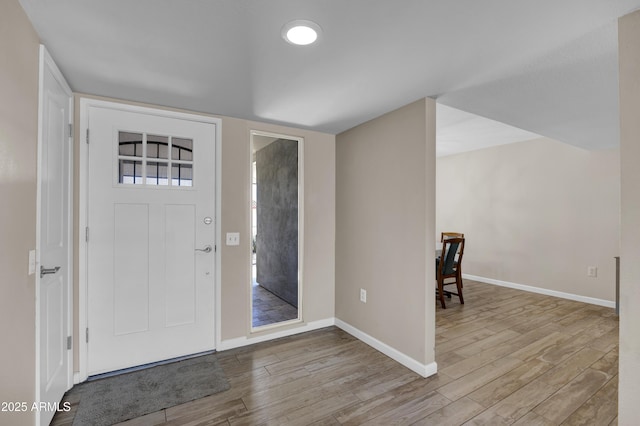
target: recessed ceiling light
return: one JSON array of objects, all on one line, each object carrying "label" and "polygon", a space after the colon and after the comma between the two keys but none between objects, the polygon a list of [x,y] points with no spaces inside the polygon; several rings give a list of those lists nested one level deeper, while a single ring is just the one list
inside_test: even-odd
[{"label": "recessed ceiling light", "polygon": [[283,26],[281,33],[283,39],[289,43],[297,45],[308,45],[317,41],[321,33],[321,29],[318,24],[307,20],[294,20]]}]

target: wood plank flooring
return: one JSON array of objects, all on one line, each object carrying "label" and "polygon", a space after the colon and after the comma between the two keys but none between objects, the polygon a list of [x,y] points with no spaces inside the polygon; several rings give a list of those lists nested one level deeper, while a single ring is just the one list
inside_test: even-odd
[{"label": "wood plank flooring", "polygon": [[[447,302],[447,310],[436,309],[436,358],[439,374],[425,379],[335,327],[219,353],[219,358],[232,387],[228,391],[128,421],[121,425],[443,425],[617,425],[618,320],[611,309],[464,280],[465,305],[461,306],[455,297]],[[54,419],[53,425],[70,425],[77,402],[72,401],[73,410]]]}]

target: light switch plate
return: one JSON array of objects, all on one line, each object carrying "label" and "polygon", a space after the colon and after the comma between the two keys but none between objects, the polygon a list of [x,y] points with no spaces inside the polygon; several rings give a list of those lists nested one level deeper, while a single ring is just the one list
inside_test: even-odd
[{"label": "light switch plate", "polygon": [[231,233],[226,233],[226,245],[229,246],[238,246],[240,243],[240,234],[237,232],[229,232]]}]

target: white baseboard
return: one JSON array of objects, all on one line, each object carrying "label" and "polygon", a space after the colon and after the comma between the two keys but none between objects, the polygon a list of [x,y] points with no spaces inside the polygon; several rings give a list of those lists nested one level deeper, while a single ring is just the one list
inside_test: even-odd
[{"label": "white baseboard", "polygon": [[223,340],[217,346],[216,351],[223,351],[236,348],[276,339],[327,327],[335,325],[335,318],[327,318],[329,319],[320,320],[307,323],[297,327],[283,330],[279,330],[273,333],[266,334],[250,337],[243,336],[238,338]]},{"label": "white baseboard", "polygon": [[399,351],[352,326],[336,318],[330,318],[328,319],[311,322],[299,327],[253,337],[242,337],[224,340],[219,343],[217,347],[217,351],[223,351],[289,336],[335,325],[353,336],[405,366],[423,377],[428,377],[437,373],[437,364],[434,362],[426,365],[419,362]]},{"label": "white baseboard", "polygon": [[[336,326],[413,371],[425,378],[433,375],[437,373],[437,363],[423,364],[392,347],[367,334],[345,322],[335,318],[329,318],[304,324],[298,327],[252,337],[242,337],[224,340],[217,345],[216,351],[223,351],[289,336],[332,326]],[[83,381],[79,372],[75,372],[73,377],[74,385]],[[475,279],[470,276],[469,279]]]},{"label": "white baseboard", "polygon": [[504,287],[512,288],[529,292],[552,296],[570,300],[582,302],[611,308],[615,308],[615,301],[611,301],[589,297],[568,293],[547,289],[526,285],[477,276],[466,274],[462,274],[463,278]]},{"label": "white baseboard", "polygon": [[335,321],[335,325],[353,336],[386,355],[408,368],[417,373],[423,377],[428,377],[437,373],[437,365],[435,362],[428,364],[423,364],[392,347],[367,334],[345,322],[336,318]]}]

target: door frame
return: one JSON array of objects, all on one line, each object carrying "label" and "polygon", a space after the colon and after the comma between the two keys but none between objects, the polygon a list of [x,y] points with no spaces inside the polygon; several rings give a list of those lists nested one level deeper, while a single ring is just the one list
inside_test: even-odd
[{"label": "door frame", "polygon": [[[88,262],[86,233],[88,214],[89,152],[88,147],[89,111],[91,107],[105,108],[169,118],[215,124],[215,195],[215,244],[216,248],[221,248],[221,199],[222,163],[221,154],[222,132],[222,120],[216,117],[162,109],[149,106],[143,106],[80,96],[79,103],[80,118],[78,140],[79,163],[78,226],[78,324],[79,370],[74,379],[75,383],[84,382],[88,377],[88,348],[86,332],[88,325]],[[214,311],[215,325],[214,332],[215,348],[220,347],[221,325],[221,250],[216,250],[214,254],[215,269],[214,284]]]},{"label": "door frame", "polygon": [[[74,122],[74,110],[73,93],[61,72],[50,55],[45,46],[41,44],[39,50],[39,74],[38,107],[37,165],[36,227],[35,274],[35,292],[36,296],[35,319],[35,362],[35,401],[41,401],[41,377],[40,364],[42,351],[40,349],[42,331],[40,327],[41,317],[40,306],[41,278],[37,267],[41,265],[41,252],[40,247],[42,240],[41,229],[42,219],[42,207],[41,203],[42,189],[41,179],[42,169],[42,154],[44,147],[45,130],[43,126],[45,93],[44,80],[45,67],[49,70],[69,98],[69,125],[71,130]],[[66,269],[67,277],[65,285],[67,293],[67,336],[73,336],[73,301],[74,261],[73,254],[74,250],[73,227],[73,134],[68,134],[69,151],[68,149],[67,183],[68,198],[67,205],[67,245],[66,265],[61,265]],[[67,376],[67,390],[73,386],[74,343],[71,350],[66,351],[68,367]],[[41,413],[36,410],[36,425],[41,423]]]}]

